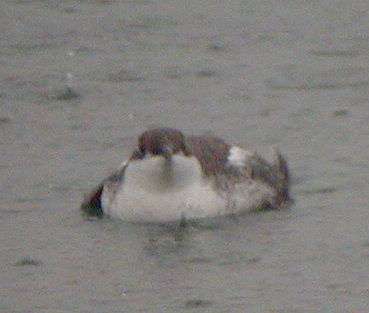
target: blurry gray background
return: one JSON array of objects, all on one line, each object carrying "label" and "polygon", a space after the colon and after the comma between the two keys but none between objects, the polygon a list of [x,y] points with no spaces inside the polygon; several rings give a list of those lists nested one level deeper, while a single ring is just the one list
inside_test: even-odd
[{"label": "blurry gray background", "polygon": [[[312,312],[342,312],[365,313],[369,311],[369,241],[368,230],[369,90],[369,1],[182,1],[126,1],[102,0],[68,1],[2,0],[0,7],[0,313],[87,312],[256,312],[279,313]],[[287,210],[249,214],[240,218],[191,227],[182,242],[175,241],[172,231],[160,227],[132,225],[108,219],[97,221],[83,219],[78,208],[83,195],[128,155],[137,135],[149,125],[175,126],[189,133],[213,132],[229,141],[266,152],[271,144],[278,145],[287,156],[294,176],[293,193],[295,204]]]}]

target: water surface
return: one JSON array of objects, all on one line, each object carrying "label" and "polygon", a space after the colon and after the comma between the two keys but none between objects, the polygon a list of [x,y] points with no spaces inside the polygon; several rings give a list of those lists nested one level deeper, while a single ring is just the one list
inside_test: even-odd
[{"label": "water surface", "polygon": [[[367,172],[369,157],[368,5],[366,1],[228,1],[223,3],[174,1],[19,1],[1,1],[0,8],[0,178],[0,311],[5,313],[42,312],[260,312],[277,313],[316,312],[369,312],[369,282],[367,275],[369,266],[368,205],[369,181]],[[174,226],[167,227],[132,225],[110,219],[94,220],[82,218],[78,208],[83,195],[128,155],[137,135],[150,125],[174,126],[191,133],[211,132],[233,142],[267,153],[270,144],[276,144],[288,157],[294,177],[293,191],[295,203],[289,210],[248,214],[241,217],[192,225],[182,233]]]}]

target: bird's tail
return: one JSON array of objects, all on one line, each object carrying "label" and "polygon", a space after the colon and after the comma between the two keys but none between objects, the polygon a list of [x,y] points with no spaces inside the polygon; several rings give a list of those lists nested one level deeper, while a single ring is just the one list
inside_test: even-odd
[{"label": "bird's tail", "polygon": [[272,164],[273,169],[277,177],[277,182],[276,186],[277,192],[277,200],[278,206],[282,206],[290,202],[291,200],[289,191],[290,187],[290,173],[287,161],[280,152],[277,148],[273,147],[273,154],[274,160]]}]

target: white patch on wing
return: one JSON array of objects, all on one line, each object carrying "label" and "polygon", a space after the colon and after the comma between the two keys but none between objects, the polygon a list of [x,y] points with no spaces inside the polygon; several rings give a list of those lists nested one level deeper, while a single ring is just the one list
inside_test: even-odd
[{"label": "white patch on wing", "polygon": [[118,170],[120,170],[124,168],[124,166],[125,168],[128,163],[128,160],[126,160],[122,162],[118,168]]},{"label": "white patch on wing", "polygon": [[100,200],[101,201],[101,205],[104,212],[104,213],[108,213],[107,211],[109,208],[111,204],[111,203],[108,191],[106,186],[104,186],[103,189]]},{"label": "white patch on wing", "polygon": [[229,165],[237,167],[244,167],[246,166],[246,162],[248,157],[252,156],[252,153],[237,146],[232,146],[229,152],[228,159],[228,161]]}]

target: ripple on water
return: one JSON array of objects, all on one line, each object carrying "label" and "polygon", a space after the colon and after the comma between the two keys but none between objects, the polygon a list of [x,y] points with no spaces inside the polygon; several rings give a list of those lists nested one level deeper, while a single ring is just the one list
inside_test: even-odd
[{"label": "ripple on water", "polygon": [[25,256],[18,260],[14,265],[17,266],[38,266],[42,265],[42,262],[39,260],[33,258],[29,256]]},{"label": "ripple on water", "polygon": [[270,88],[276,90],[327,90],[332,89],[355,88],[365,87],[369,86],[368,69],[361,67],[338,67],[330,70],[322,71],[318,70],[310,72],[304,69],[300,69],[294,65],[287,65],[276,71],[277,73],[275,76],[265,80],[265,84]]},{"label": "ripple on water", "polygon": [[344,57],[349,58],[359,56],[361,53],[362,52],[358,49],[319,49],[315,50],[311,50],[310,53],[311,54],[314,56],[321,57]]},{"label": "ripple on water", "polygon": [[10,118],[6,117],[0,117],[0,125],[5,124],[7,124],[11,121]]},{"label": "ripple on water", "polygon": [[46,92],[45,96],[48,100],[65,101],[69,101],[77,99],[79,99],[81,96],[75,89],[69,86],[60,86],[52,88],[51,88]]},{"label": "ripple on water", "polygon": [[190,299],[185,302],[185,308],[188,309],[194,309],[207,308],[213,305],[213,302],[208,300],[202,299]]},{"label": "ripple on water", "polygon": [[133,70],[122,68],[124,69],[121,69],[117,72],[110,74],[108,78],[109,81],[117,83],[122,82],[140,82],[145,80],[144,76]]},{"label": "ripple on water", "polygon": [[330,194],[335,192],[339,189],[336,187],[332,186],[328,186],[326,187],[318,187],[310,189],[300,191],[304,195],[310,196],[308,195],[325,194]]},{"label": "ripple on water", "polygon": [[342,110],[337,110],[333,112],[334,117],[344,117],[349,115],[350,113],[351,112],[345,109],[340,109]]}]

